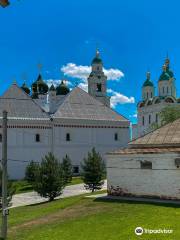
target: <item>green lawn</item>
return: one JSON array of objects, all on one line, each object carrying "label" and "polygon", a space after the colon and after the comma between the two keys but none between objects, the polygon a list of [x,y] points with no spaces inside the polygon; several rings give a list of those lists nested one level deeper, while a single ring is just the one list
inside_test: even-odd
[{"label": "green lawn", "polygon": [[[85,195],[58,200],[54,202],[25,207],[22,207],[10,210],[9,223],[9,236],[8,240],[88,240],[119,240],[148,239],[157,240],[161,239],[172,240],[176,240],[180,239],[180,207],[175,205],[160,204],[158,205],[148,203],[137,203],[118,201],[103,201],[85,198]],[[149,235],[137,236],[133,233],[136,226],[153,229],[162,228],[174,229],[174,233],[169,235]]]},{"label": "green lawn", "polygon": [[[33,191],[32,185],[27,182],[28,181],[22,180],[16,180],[18,181],[13,181],[13,184],[16,188],[16,194],[28,192]],[[82,183],[82,181],[80,177],[73,177],[72,180],[72,182],[67,185],[73,185],[77,184]]]}]

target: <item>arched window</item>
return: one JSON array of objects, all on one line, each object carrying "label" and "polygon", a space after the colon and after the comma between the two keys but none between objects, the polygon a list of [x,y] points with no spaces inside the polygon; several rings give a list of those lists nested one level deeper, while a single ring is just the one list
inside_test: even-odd
[{"label": "arched window", "polygon": [[102,90],[102,85],[103,84],[99,83],[97,85],[97,92],[101,92]]},{"label": "arched window", "polygon": [[35,136],[35,140],[36,142],[40,142],[40,134],[36,134]]},{"label": "arched window", "polygon": [[147,93],[147,99],[148,97],[148,91]]},{"label": "arched window", "polygon": [[2,142],[2,134],[0,134],[0,142]]},{"label": "arched window", "polygon": [[167,95],[169,91],[168,85],[167,88]]},{"label": "arched window", "polygon": [[114,140],[117,141],[118,141],[118,133],[115,133],[114,136]]},{"label": "arched window", "polygon": [[70,141],[71,140],[70,137],[70,133],[67,133],[66,136],[66,141]]},{"label": "arched window", "polygon": [[152,91],[151,93],[151,99],[152,97]]},{"label": "arched window", "polygon": [[163,94],[165,91],[164,86],[163,88]]}]

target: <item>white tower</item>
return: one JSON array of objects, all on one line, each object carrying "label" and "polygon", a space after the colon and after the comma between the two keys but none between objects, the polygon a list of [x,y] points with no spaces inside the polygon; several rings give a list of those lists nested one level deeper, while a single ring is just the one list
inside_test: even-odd
[{"label": "white tower", "polygon": [[144,102],[146,100],[154,97],[154,92],[155,92],[153,83],[150,78],[150,72],[147,72],[147,76],[146,80],[143,85],[142,90],[142,98]]},{"label": "white tower", "polygon": [[92,70],[88,78],[88,93],[95,98],[100,101],[107,106],[110,107],[110,97],[107,96],[107,75],[106,77],[103,71],[103,63],[100,57],[100,54],[98,50],[96,50],[96,55],[92,62],[91,67],[92,65]]}]

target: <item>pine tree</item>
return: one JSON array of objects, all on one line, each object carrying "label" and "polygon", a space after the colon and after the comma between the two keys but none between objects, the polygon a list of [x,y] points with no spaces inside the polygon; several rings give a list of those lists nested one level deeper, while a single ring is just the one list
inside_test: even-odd
[{"label": "pine tree", "polygon": [[27,165],[25,173],[25,180],[27,180],[30,184],[31,182],[31,184],[35,182],[35,179],[36,173],[38,170],[38,164],[33,161],[32,161]]},{"label": "pine tree", "polygon": [[91,190],[93,193],[95,189],[96,190],[97,190],[101,189],[104,182],[103,180],[105,176],[105,165],[103,160],[102,159],[102,158],[98,152],[97,153],[94,147],[92,150],[92,152],[88,152],[88,157],[84,159],[83,163],[81,163],[81,165],[82,173],[81,171],[82,179],[85,184],[85,188]]},{"label": "pine tree", "polygon": [[65,182],[64,180],[62,164],[58,161],[52,153],[48,153],[42,160],[37,172],[36,177],[35,183],[33,185],[35,191],[39,193],[40,196],[47,198],[51,201],[56,197],[61,195],[63,190],[65,186]]},{"label": "pine tree", "polygon": [[65,184],[70,183],[72,180],[73,171],[72,168],[71,160],[67,154],[63,159],[62,164],[63,171]]}]

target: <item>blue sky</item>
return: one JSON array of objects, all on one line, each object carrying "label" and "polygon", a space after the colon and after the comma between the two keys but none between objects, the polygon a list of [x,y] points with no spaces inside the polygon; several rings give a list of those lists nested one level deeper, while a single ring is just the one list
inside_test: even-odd
[{"label": "blue sky", "polygon": [[[97,42],[106,69],[113,68],[123,72],[124,77],[117,77],[117,80],[108,80],[108,87],[114,95],[115,103],[114,108],[135,123],[136,103],[141,99],[141,87],[146,77],[146,72],[148,68],[151,72],[152,80],[156,83],[161,72],[162,65],[168,51],[171,62],[171,67],[175,73],[177,89],[177,94],[179,93],[180,83],[178,80],[180,76],[180,69],[178,68],[180,60],[180,35],[179,31],[180,13],[179,15],[180,3],[178,0],[169,1],[165,0],[153,0],[149,1],[143,0],[85,0],[55,0],[51,1],[47,0],[11,0],[11,4],[7,9],[0,8],[0,18],[1,22],[0,33],[0,94],[12,83],[14,79],[21,85],[25,74],[29,85],[36,79],[38,74],[37,63],[41,62],[43,65],[42,73],[45,80],[52,79],[57,80],[63,78],[63,74],[60,70],[62,66],[66,66],[66,79],[72,83],[76,81],[84,83],[84,80],[75,79],[68,75],[68,64],[73,63],[77,71],[80,65],[84,66],[83,71],[89,66],[94,55]],[[131,101],[134,97],[135,101]]]}]

